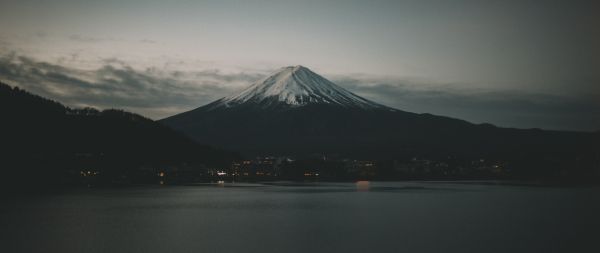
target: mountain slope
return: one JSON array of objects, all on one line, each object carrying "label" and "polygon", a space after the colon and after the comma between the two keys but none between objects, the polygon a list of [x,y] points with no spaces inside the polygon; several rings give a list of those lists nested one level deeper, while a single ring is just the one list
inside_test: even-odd
[{"label": "mountain slope", "polygon": [[300,66],[285,68],[255,83],[241,93],[220,99],[202,107],[161,120],[165,124],[188,135],[201,142],[239,151],[247,155],[281,155],[304,156],[319,154],[336,155],[343,157],[373,159],[403,159],[416,156],[437,157],[460,156],[474,159],[489,158],[517,161],[540,161],[537,167],[544,163],[553,164],[575,162],[578,156],[593,157],[598,150],[598,136],[586,133],[499,128],[488,124],[477,125],[462,120],[428,114],[419,114],[393,109],[362,98],[334,84],[311,71]]},{"label": "mountain slope", "polygon": [[185,163],[214,165],[228,164],[234,155],[198,144],[187,137],[151,120],[139,115],[118,110],[72,109],[61,104],[0,83],[0,114],[2,118],[2,150],[3,158],[0,162],[3,174],[14,180],[26,178],[30,181],[40,180],[46,183],[52,178],[63,179],[68,170],[92,169],[119,176],[143,166],[161,167]]}]

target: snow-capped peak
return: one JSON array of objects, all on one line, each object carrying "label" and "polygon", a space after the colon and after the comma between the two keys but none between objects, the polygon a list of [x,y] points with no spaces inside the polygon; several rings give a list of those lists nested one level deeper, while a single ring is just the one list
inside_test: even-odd
[{"label": "snow-capped peak", "polygon": [[249,87],[237,94],[221,99],[219,104],[229,107],[247,103],[251,103],[269,106],[276,104],[283,104],[294,107],[302,106],[310,104],[328,104],[368,109],[373,108],[386,108],[386,107],[358,96],[326,79],[307,68],[300,65],[285,67],[270,75],[254,83]]}]

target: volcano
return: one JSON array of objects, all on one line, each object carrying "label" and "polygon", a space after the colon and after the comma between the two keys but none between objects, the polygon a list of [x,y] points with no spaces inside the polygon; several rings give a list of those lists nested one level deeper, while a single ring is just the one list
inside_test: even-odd
[{"label": "volcano", "polygon": [[386,106],[361,97],[341,87],[303,66],[290,66],[283,68],[251,85],[237,94],[222,98],[199,108],[163,119],[162,123],[186,134],[201,143],[238,151],[245,155],[283,155],[300,156],[322,154],[361,158],[392,158],[412,156],[447,156],[454,155],[478,157],[535,154],[561,154],[589,150],[590,134],[573,132],[547,131],[536,129],[519,129],[501,128],[488,124],[474,124],[463,120],[429,114],[420,114],[408,112]]},{"label": "volcano", "polygon": [[223,98],[211,104],[209,108],[213,109],[222,108],[228,108],[242,106],[251,106],[261,108],[266,110],[273,109],[283,109],[300,107],[310,105],[321,104],[348,108],[369,110],[384,109],[392,109],[368,100],[350,92],[317,74],[305,67],[299,65],[286,67],[256,82],[246,89],[237,94]]}]

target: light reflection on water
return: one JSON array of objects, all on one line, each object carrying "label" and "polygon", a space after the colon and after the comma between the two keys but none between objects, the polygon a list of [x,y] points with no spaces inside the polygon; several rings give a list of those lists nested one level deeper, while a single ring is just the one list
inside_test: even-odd
[{"label": "light reflection on water", "polygon": [[356,184],[357,191],[361,192],[365,192],[369,191],[370,187],[370,182],[368,181],[357,181]]},{"label": "light reflection on water", "polygon": [[600,224],[597,214],[600,210],[597,197],[600,192],[599,188],[555,188],[470,184],[408,182],[378,182],[361,181],[353,183],[318,183],[273,182],[261,184],[219,182],[186,186],[141,187],[118,189],[90,189],[61,194],[18,199],[0,206],[0,241],[4,252],[268,252],[535,252],[599,252],[594,232]]}]

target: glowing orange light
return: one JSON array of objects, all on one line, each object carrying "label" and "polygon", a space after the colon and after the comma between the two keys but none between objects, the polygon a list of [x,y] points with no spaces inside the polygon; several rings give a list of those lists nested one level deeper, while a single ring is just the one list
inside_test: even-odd
[{"label": "glowing orange light", "polygon": [[356,183],[357,191],[369,191],[370,186],[370,182],[368,181],[357,181]]}]

